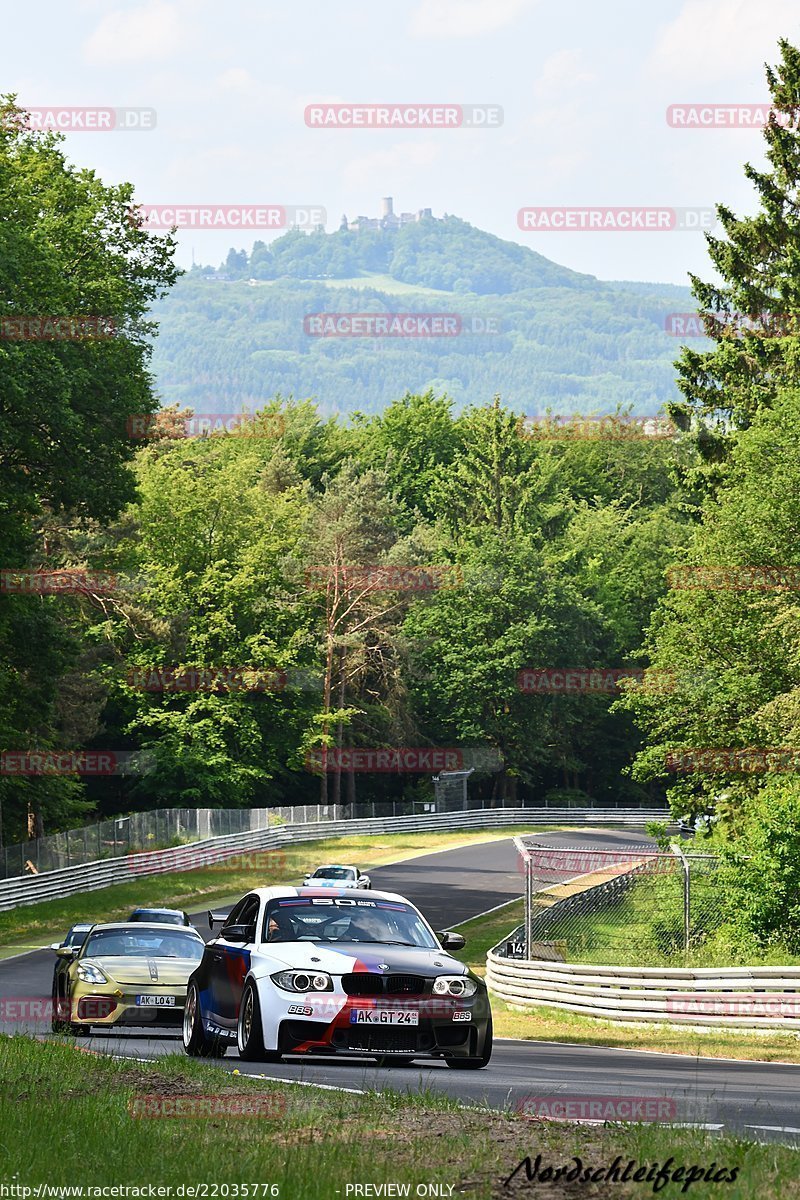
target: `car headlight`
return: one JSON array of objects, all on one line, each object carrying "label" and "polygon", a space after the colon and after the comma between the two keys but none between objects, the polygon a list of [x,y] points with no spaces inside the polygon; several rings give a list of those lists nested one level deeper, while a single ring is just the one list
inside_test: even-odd
[{"label": "car headlight", "polygon": [[275,974],[271,976],[272,981],[280,988],[284,990],[297,993],[324,992],[333,991],[333,983],[330,975],[323,972],[313,972],[293,970],[287,970]]},{"label": "car headlight", "polygon": [[449,995],[459,997],[471,997],[477,992],[477,983],[467,976],[437,976],[434,982],[432,992],[438,995]]},{"label": "car headlight", "polygon": [[89,963],[79,963],[77,970],[77,975],[80,980],[87,983],[98,984],[104,984],[109,982],[108,978],[101,969]]}]

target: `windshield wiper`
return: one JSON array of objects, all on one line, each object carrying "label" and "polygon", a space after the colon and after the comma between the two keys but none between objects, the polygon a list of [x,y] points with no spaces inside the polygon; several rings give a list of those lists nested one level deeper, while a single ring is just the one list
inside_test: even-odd
[{"label": "windshield wiper", "polygon": [[413,942],[392,940],[376,939],[370,939],[367,944],[382,944],[406,946],[416,948],[424,948]]}]

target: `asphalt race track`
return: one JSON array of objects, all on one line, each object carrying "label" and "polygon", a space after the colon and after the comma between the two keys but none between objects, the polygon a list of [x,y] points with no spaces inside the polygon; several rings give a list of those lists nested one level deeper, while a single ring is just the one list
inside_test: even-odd
[{"label": "asphalt race track", "polygon": [[[298,1083],[317,1083],[338,1088],[414,1090],[431,1087],[471,1103],[514,1109],[532,1097],[584,1097],[669,1098],[674,1101],[674,1121],[738,1131],[752,1139],[773,1140],[800,1146],[800,1066],[626,1051],[558,1043],[497,1040],[490,1066],[477,1072],[456,1072],[435,1061],[379,1068],[373,1061],[288,1059],[277,1065],[242,1064],[231,1048],[219,1068]],[[447,928],[522,894],[523,880],[511,838],[432,854],[370,871],[374,888],[402,893],[420,907],[436,929]],[[53,956],[50,951],[38,951],[0,962],[0,997],[8,1000],[41,1001],[43,1017],[51,994]],[[148,1058],[165,1053],[183,1053],[178,1032],[162,1031],[158,1037],[128,1029],[79,1040],[86,1048],[127,1057]],[[549,845],[624,848],[646,845],[639,831],[586,830],[537,834],[535,840]],[[18,1019],[0,1022],[0,1032],[30,1032],[50,1037],[49,1012],[46,1020]],[[204,913],[196,917],[200,932],[209,937]]]}]

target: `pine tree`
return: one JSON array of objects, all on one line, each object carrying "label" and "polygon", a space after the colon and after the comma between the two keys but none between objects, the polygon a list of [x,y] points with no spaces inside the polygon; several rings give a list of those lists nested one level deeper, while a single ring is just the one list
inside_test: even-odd
[{"label": "pine tree", "polygon": [[693,293],[704,316],[707,334],[716,342],[715,348],[704,353],[685,347],[678,363],[679,385],[685,400],[670,406],[670,416],[683,428],[690,428],[693,415],[699,419],[698,444],[707,460],[723,457],[725,430],[748,427],[759,408],[770,407],[780,386],[796,381],[800,350],[800,212],[798,191],[800,183],[800,50],[781,39],[781,62],[775,70],[765,67],[772,100],[769,121],[764,130],[770,169],[761,171],[746,163],[743,171],[758,193],[761,209],[755,216],[739,218],[723,203],[716,210],[725,236],[706,235],[710,257],[723,281],[721,285],[708,284],[691,274]]}]

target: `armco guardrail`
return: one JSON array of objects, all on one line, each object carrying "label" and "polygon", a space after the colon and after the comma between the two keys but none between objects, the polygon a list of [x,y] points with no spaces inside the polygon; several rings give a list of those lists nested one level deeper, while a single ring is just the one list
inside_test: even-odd
[{"label": "armco guardrail", "polygon": [[735,1029],[800,1029],[800,967],[648,968],[530,961],[501,957],[493,949],[487,956],[487,983],[491,992],[515,1007],[549,1006],[607,1020]]},{"label": "armco guardrail", "polygon": [[344,835],[377,835],[395,832],[461,828],[474,829],[515,826],[623,824],[642,827],[651,821],[669,820],[669,813],[647,809],[595,809],[518,807],[421,814],[392,818],[349,819],[285,825],[209,839],[178,847],[92,862],[36,875],[20,876],[0,881],[0,912],[49,899],[93,890],[147,876],[193,868],[247,851],[272,849],[294,842],[315,840]]}]

